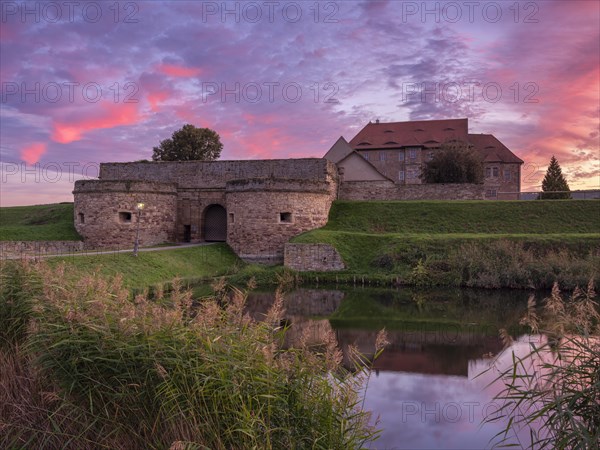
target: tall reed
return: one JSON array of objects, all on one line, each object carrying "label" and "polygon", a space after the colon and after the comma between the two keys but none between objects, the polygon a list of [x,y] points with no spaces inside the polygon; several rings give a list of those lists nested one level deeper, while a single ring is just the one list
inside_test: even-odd
[{"label": "tall reed", "polygon": [[[495,381],[501,381],[503,388],[496,398],[502,402],[502,408],[486,420],[490,422],[500,420],[507,421],[504,430],[496,436],[496,446],[518,445],[534,449],[546,448],[559,449],[598,449],[600,441],[600,317],[593,287],[594,283],[590,281],[586,290],[575,289],[568,299],[563,299],[556,283],[551,294],[545,301],[540,314],[532,297],[529,303],[528,311],[522,322],[530,326],[533,333],[545,335],[542,345],[531,344],[531,351],[525,356],[519,356],[513,351],[511,355],[512,363],[508,369],[501,371]],[[522,442],[518,440],[518,429],[528,429],[528,442]],[[508,344],[513,340],[505,336]]]},{"label": "tall reed", "polygon": [[[234,288],[224,295],[225,285],[217,283],[215,297],[197,305],[176,279],[169,296],[150,301],[143,292],[132,298],[119,277],[109,279],[91,273],[65,285],[64,267],[52,269],[42,263],[33,270],[41,283],[41,292],[34,305],[36,312],[27,319],[26,347],[15,351],[0,380],[0,394],[4,407],[0,409],[1,447],[115,448],[282,449],[295,448],[336,449],[359,448],[377,436],[377,430],[369,424],[369,414],[363,410],[359,392],[368,375],[368,364],[358,364],[353,373],[341,365],[341,355],[334,336],[326,336],[324,347],[317,349],[284,347],[283,304],[281,291],[264,321],[255,322],[244,312],[245,292]],[[22,388],[7,386],[14,377],[24,380]],[[15,412],[20,409],[28,411],[21,419]]]}]

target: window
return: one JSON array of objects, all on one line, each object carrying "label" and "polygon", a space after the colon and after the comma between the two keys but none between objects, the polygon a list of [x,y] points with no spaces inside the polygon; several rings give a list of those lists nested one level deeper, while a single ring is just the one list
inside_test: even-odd
[{"label": "window", "polygon": [[400,181],[404,181],[405,179],[405,174],[404,170],[400,170],[398,174],[398,180]]},{"label": "window", "polygon": [[83,213],[78,213],[78,217],[79,221],[80,224],[84,224],[85,222],[85,218]]},{"label": "window", "polygon": [[490,167],[486,167],[485,170],[485,177],[487,178],[491,177],[491,169]]},{"label": "window", "polygon": [[497,197],[497,193],[496,189],[490,189],[486,190],[486,197],[489,198],[493,198]]},{"label": "window", "polygon": [[405,159],[405,154],[403,150],[402,150],[398,152],[398,160],[400,161],[404,161]]},{"label": "window", "polygon": [[493,177],[498,177],[499,175],[499,171],[498,167],[493,167],[492,169]]},{"label": "window", "polygon": [[281,212],[279,215],[279,222],[282,223],[292,223],[292,213],[288,212]]},{"label": "window", "polygon": [[434,152],[430,151],[429,151],[427,155],[428,162],[432,160],[434,156]]},{"label": "window", "polygon": [[235,218],[233,213],[229,213],[229,221],[230,223],[234,223],[235,222]]},{"label": "window", "polygon": [[366,152],[361,155],[365,158],[364,159],[368,161],[369,159],[369,154]]},{"label": "window", "polygon": [[379,154],[379,160],[381,161],[385,161],[386,159],[386,152],[384,151],[380,151]]},{"label": "window", "polygon": [[408,148],[409,155],[409,159],[413,160],[416,159],[417,155],[417,150],[419,150],[419,148],[417,147],[411,147],[413,148]]},{"label": "window", "polygon": [[506,181],[510,181],[511,179],[511,174],[510,170],[504,170],[504,180]]},{"label": "window", "polygon": [[132,213],[130,212],[119,212],[119,221],[123,223],[131,223],[132,217]]}]

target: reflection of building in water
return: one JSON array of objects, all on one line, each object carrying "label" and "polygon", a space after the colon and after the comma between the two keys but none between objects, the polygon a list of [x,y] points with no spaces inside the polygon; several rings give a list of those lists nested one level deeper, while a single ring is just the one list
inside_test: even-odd
[{"label": "reflection of building in water", "polygon": [[[480,328],[445,324],[443,329],[431,331],[431,322],[426,329],[416,330],[388,331],[388,339],[391,343],[373,365],[377,371],[386,371],[452,375],[468,377],[469,361],[491,354],[496,354],[502,350],[502,343],[497,336],[482,333]],[[355,345],[362,354],[369,358],[373,356],[378,332],[373,330],[355,329],[333,329],[328,319],[314,319],[329,316],[339,307],[344,297],[344,293],[336,290],[306,289],[298,289],[284,295],[284,317],[290,326],[286,336],[286,345],[295,346],[303,336],[309,345],[318,345],[324,343],[328,333],[335,332],[340,347],[344,355],[344,365],[349,368],[355,367],[349,356],[349,345]],[[252,292],[248,297],[246,304],[247,310],[253,319],[262,320],[274,303],[274,292]]]},{"label": "reflection of building in water", "polygon": [[[286,336],[286,345],[291,346],[298,345],[303,336],[308,345],[319,345],[324,342],[327,334],[334,332],[328,319],[315,319],[315,317],[322,317],[331,315],[339,306],[344,296],[342,292],[335,290],[309,289],[299,289],[285,294],[283,303],[285,320],[289,327]],[[246,307],[251,317],[255,320],[262,320],[268,312],[274,301],[274,292],[251,292],[247,298]]]},{"label": "reflection of building in water", "polygon": [[[428,374],[439,374],[463,376],[468,376],[469,360],[480,358],[485,354],[496,353],[502,349],[502,344],[496,336],[488,336],[466,330],[461,332],[454,331],[450,334],[447,330],[433,331],[388,331],[388,340],[390,344],[374,363],[374,368],[379,371],[410,372]],[[349,365],[348,350],[349,345],[356,344],[360,352],[369,357],[373,355],[377,331],[337,329],[336,334],[340,346],[344,354],[344,364]]]},{"label": "reflection of building in water", "polygon": [[[291,292],[285,292],[283,300],[283,304],[285,311],[285,316],[288,320],[290,316],[319,317],[323,317],[330,316],[339,306],[344,296],[343,292],[335,290],[311,289],[298,289]],[[246,301],[246,307],[252,318],[256,320],[262,320],[273,304],[275,296],[273,292],[251,292]]]}]

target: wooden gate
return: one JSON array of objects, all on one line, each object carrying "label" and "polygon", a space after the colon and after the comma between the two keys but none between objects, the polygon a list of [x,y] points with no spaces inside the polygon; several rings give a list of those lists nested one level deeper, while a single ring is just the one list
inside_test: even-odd
[{"label": "wooden gate", "polygon": [[226,209],[220,205],[211,205],[205,210],[204,219],[204,240],[210,242],[226,241],[227,235],[227,216]]}]

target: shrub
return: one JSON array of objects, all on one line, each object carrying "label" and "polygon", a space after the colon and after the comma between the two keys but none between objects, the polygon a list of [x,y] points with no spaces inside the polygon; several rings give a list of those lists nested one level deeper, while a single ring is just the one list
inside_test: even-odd
[{"label": "shrub", "polygon": [[538,334],[541,327],[545,329],[542,333],[547,336],[546,342],[539,346],[531,344],[531,352],[523,358],[512,352],[512,365],[497,377],[503,384],[504,388],[495,398],[504,402],[499,414],[487,421],[508,420],[505,429],[497,435],[501,445],[510,445],[509,432],[524,427],[530,431],[529,448],[588,449],[597,449],[600,441],[600,321],[592,280],[585,291],[576,289],[568,300],[562,300],[557,284],[554,285],[551,296],[545,300],[543,317],[538,316],[535,303],[531,297],[528,312],[521,322],[530,326],[533,333]]},{"label": "shrub", "polygon": [[[40,314],[34,318],[28,349],[14,369],[28,372],[29,383],[24,384],[24,396],[48,392],[54,400],[52,404],[7,395],[0,422],[5,424],[0,437],[0,448],[37,447],[110,448],[323,448],[358,448],[378,434],[368,423],[369,414],[362,410],[358,393],[367,376],[368,365],[357,366],[355,375],[341,365],[342,357],[333,334],[327,337],[323,348],[312,350],[305,344],[295,349],[283,348],[285,329],[281,327],[282,301],[281,292],[264,322],[253,322],[244,311],[245,292],[234,289],[231,295],[206,300],[196,307],[189,292],[182,291],[180,282],[175,280],[169,297],[152,302],[142,293],[131,299],[120,278],[106,279],[93,273],[66,286],[52,280],[64,280],[64,267],[53,270],[41,264],[35,269],[44,282],[44,294],[39,303]],[[8,390],[8,377],[0,379],[0,393]],[[30,405],[20,417],[13,412]],[[214,286],[221,294],[225,285],[221,282]]]}]

